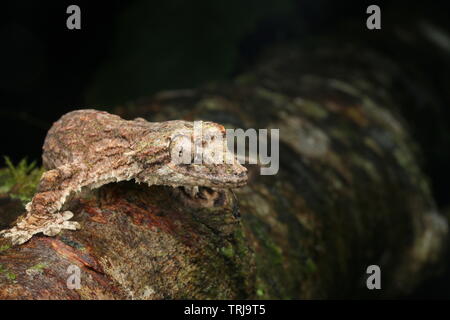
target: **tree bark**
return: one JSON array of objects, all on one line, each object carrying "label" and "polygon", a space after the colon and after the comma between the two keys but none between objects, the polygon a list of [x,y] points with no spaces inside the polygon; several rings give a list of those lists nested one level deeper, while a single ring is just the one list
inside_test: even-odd
[{"label": "tree bark", "polygon": [[[262,176],[258,165],[248,165],[250,179],[247,186],[236,191],[241,219],[233,218],[236,203],[231,192],[227,190],[219,202],[209,205],[182,200],[172,188],[157,186],[149,187],[128,183],[112,184],[74,198],[68,206],[82,226],[80,231],[65,231],[53,238],[38,236],[22,246],[10,248],[2,242],[0,284],[0,298],[106,299],[234,299],[260,298],[283,299],[316,298],[392,297],[407,293],[436,270],[447,236],[447,220],[437,212],[427,182],[417,162],[417,149],[389,98],[381,94],[369,95],[359,87],[340,79],[338,74],[319,74],[310,64],[313,58],[300,50],[287,47],[270,55],[254,70],[227,84],[213,84],[198,89],[161,92],[153,97],[125,106],[117,107],[112,111],[126,118],[143,117],[151,121],[178,119],[215,121],[231,128],[280,129],[280,170],[276,175]],[[379,265],[382,272],[382,290],[368,290],[366,286],[368,265]],[[81,289],[68,289],[69,265],[77,265],[81,271]],[[332,70],[333,61],[313,59],[320,70]]]}]

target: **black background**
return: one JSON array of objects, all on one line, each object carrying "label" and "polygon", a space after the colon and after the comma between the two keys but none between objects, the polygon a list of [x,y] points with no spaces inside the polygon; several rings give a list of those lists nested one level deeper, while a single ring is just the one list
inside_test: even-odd
[{"label": "black background", "polygon": [[[364,1],[345,1],[315,0],[243,1],[239,0],[221,1],[200,0],[194,1],[125,1],[113,0],[109,1],[8,1],[2,3],[0,11],[0,105],[2,152],[17,161],[24,157],[40,160],[42,142],[51,123],[68,111],[84,106],[97,107],[122,103],[159,90],[181,87],[193,87],[210,80],[227,79],[250,66],[263,48],[273,43],[286,40],[301,41],[308,36],[333,30],[335,26],[349,19],[359,19],[363,28],[366,18]],[[134,91],[123,89],[124,72],[117,72],[117,88],[112,85],[94,98],[89,98],[88,92],[95,84],[95,77],[101,68],[108,68],[107,61],[115,56],[120,59],[120,52],[140,49],[135,45],[128,48],[116,40],[125,32],[133,33],[124,29],[123,15],[134,14],[141,3],[147,3],[148,17],[149,22],[135,27],[148,36],[145,41],[154,43],[154,51],[147,50],[149,65],[148,78],[143,79],[148,86]],[[72,3],[81,7],[82,30],[67,30],[66,25],[66,9]],[[165,57],[171,67],[163,69],[153,68]],[[385,0],[382,5],[387,9],[391,2]]]}]

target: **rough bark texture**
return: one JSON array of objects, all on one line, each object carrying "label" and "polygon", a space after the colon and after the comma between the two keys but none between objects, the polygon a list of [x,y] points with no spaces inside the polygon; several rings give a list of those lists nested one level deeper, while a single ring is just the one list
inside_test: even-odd
[{"label": "rough bark texture", "polygon": [[[210,120],[235,128],[280,128],[280,170],[276,176],[260,176],[258,166],[249,166],[249,184],[236,192],[239,201],[241,220],[233,219],[231,193],[213,209],[180,201],[170,188],[154,186],[150,188],[129,183],[107,185],[99,190],[76,198],[68,206],[82,226],[80,232],[65,231],[54,238],[40,236],[19,247],[3,246],[0,255],[0,298],[53,298],[57,299],[126,298],[146,299],[159,298],[294,298],[392,297],[408,292],[433,272],[444,248],[447,232],[447,220],[437,213],[427,182],[416,160],[417,150],[388,96],[353,85],[332,71],[335,61],[315,60],[297,49],[285,48],[265,61],[255,71],[237,78],[236,83],[210,86],[194,90],[163,92],[150,99],[112,110],[125,118],[143,117],[151,121],[175,119]],[[366,267],[373,264],[380,265],[382,272],[382,290],[375,292],[366,290]],[[67,267],[73,263],[82,269],[82,288],[77,290],[66,289]],[[315,74],[311,61],[329,66],[327,74]]]},{"label": "rough bark texture", "polygon": [[[167,187],[147,187],[130,183],[109,184],[90,195],[74,200],[70,205],[83,227],[79,232],[64,232],[55,238],[42,236],[33,238],[27,243],[17,248],[4,248],[0,260],[2,271],[0,294],[2,298],[100,299],[132,298],[137,299],[192,298],[244,298],[252,293],[252,268],[250,255],[242,234],[242,230],[233,217],[228,204],[229,199],[224,199],[224,206],[205,210],[184,207],[180,202],[174,201],[173,191]],[[66,271],[70,265],[78,265],[82,270],[80,291],[67,289],[66,281],[70,274]]]}]

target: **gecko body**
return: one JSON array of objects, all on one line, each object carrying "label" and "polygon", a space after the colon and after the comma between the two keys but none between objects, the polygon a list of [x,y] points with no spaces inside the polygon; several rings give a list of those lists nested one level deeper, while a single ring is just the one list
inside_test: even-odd
[{"label": "gecko body", "polygon": [[[246,169],[236,161],[229,163],[210,164],[180,163],[172,161],[174,147],[179,153],[183,152],[183,148],[176,144],[174,137],[182,136],[191,139],[193,134],[193,122],[177,120],[162,122],[149,122],[143,119],[126,120],[106,112],[94,110],[78,110],[66,114],[53,124],[46,137],[43,148],[43,164],[46,170],[42,176],[36,194],[26,207],[27,213],[15,226],[0,233],[4,237],[10,238],[13,244],[21,244],[29,240],[34,234],[41,233],[50,236],[56,235],[63,229],[75,230],[80,228],[79,222],[69,220],[74,216],[70,211],[60,212],[68,198],[85,188],[94,189],[111,182],[134,180],[138,183],[144,183],[148,185],[166,185],[174,187],[181,186],[197,190],[199,186],[222,189],[239,187],[245,185],[247,180]],[[224,136],[225,131],[222,125],[211,122],[203,122],[203,131]],[[205,152],[215,152],[218,146],[205,140],[202,144]]]}]

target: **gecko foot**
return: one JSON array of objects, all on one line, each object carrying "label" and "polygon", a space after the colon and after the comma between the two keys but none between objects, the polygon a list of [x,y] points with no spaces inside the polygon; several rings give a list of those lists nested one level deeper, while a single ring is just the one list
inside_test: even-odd
[{"label": "gecko foot", "polygon": [[67,221],[73,217],[73,213],[69,211],[64,211],[66,212],[52,214],[51,219],[40,220],[36,223],[27,223],[27,218],[19,222],[17,225],[10,229],[1,231],[0,234],[1,235],[6,238],[10,238],[13,245],[18,245],[22,244],[26,242],[34,235],[41,232],[45,235],[50,236],[54,236],[58,234],[61,230],[65,229],[72,230],[76,230],[80,228],[79,223],[74,221]]},{"label": "gecko foot", "polygon": [[195,197],[199,195],[199,187],[197,186],[183,186],[182,188],[186,195],[187,195],[194,199]]},{"label": "gecko foot", "polygon": [[173,194],[183,202],[187,205],[194,207],[215,207],[224,205],[226,198],[224,190],[219,189],[215,189],[207,187],[191,187],[184,186],[173,189]]}]

